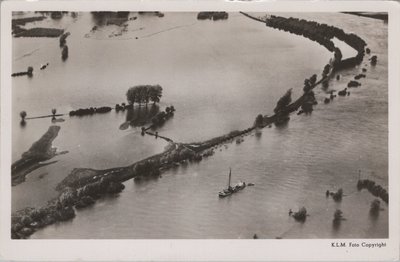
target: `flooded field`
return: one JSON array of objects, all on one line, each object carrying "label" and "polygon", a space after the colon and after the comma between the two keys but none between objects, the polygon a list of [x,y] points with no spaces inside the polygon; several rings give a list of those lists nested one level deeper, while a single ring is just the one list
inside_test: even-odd
[{"label": "flooded field", "polygon": [[[364,67],[367,71],[361,87],[351,89],[351,95],[337,98],[329,104],[324,104],[325,93],[318,87],[314,90],[318,104],[311,115],[293,115],[286,126],[265,128],[257,136],[254,132],[245,137],[242,143],[230,143],[217,148],[214,155],[199,163],[183,165],[163,173],[161,178],[140,183],[129,180],[124,183],[126,187],[117,197],[101,199],[92,207],[78,211],[72,222],[58,223],[37,231],[30,237],[43,239],[118,238],[161,239],[178,238],[220,238],[225,239],[252,238],[255,233],[260,238],[384,238],[388,236],[388,207],[384,202],[379,217],[369,217],[370,204],[375,198],[365,190],[359,192],[356,187],[359,173],[388,189],[388,82],[387,25],[380,20],[337,13],[286,13],[281,14],[329,24],[357,34],[366,41],[373,54],[378,56],[378,64],[371,66],[367,55],[360,66],[340,72],[340,80],[332,79],[328,88],[341,91]],[[162,18],[157,15],[130,13],[126,25],[114,24],[105,25],[90,13],[65,14],[61,19],[47,19],[31,23],[26,26],[60,28],[72,33],[67,39],[69,58],[62,62],[58,38],[12,38],[13,72],[25,71],[28,66],[34,66],[34,77],[16,77],[12,79],[12,162],[16,161],[53,124],[49,118],[27,120],[25,127],[20,126],[20,111],[25,110],[29,117],[51,114],[52,107],[62,114],[79,108],[109,106],[126,101],[126,93],[129,87],[142,84],[161,85],[163,89],[160,109],[173,104],[176,109],[175,115],[156,131],[178,142],[196,142],[252,126],[257,114],[272,114],[277,101],[291,87],[294,99],[302,95],[304,79],[321,72],[332,56],[325,48],[305,38],[267,27],[238,13],[230,13],[227,21],[197,20],[197,13],[165,13]],[[61,128],[52,146],[68,153],[54,157],[56,163],[36,169],[26,177],[26,181],[12,188],[12,212],[30,206],[40,206],[58,195],[55,188],[75,167],[105,169],[128,165],[164,150],[168,142],[141,133],[140,126],[121,130],[120,125],[126,121],[127,112],[113,112],[81,117],[61,116],[66,121],[57,123]],[[218,199],[218,192],[226,185],[230,167],[233,181],[241,180],[256,184],[227,198]],[[295,211],[304,205],[310,214],[305,223],[297,222],[287,214],[290,208]],[[326,190],[335,191],[343,187],[344,196],[340,204],[325,196]],[[338,227],[332,227],[333,212],[340,208],[346,220]],[[353,56],[355,51],[338,42],[344,56]],[[50,63],[46,70],[39,70],[40,64]]]}]

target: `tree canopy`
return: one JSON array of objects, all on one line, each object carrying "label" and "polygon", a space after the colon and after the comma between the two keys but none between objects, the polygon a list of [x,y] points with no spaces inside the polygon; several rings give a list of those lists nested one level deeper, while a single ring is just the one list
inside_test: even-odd
[{"label": "tree canopy", "polygon": [[259,114],[259,116],[258,114],[255,120],[254,126],[258,127],[262,127],[264,123],[264,119],[262,115],[263,114]]},{"label": "tree canopy", "polygon": [[20,115],[22,119],[23,121],[27,115],[26,111],[22,111],[21,110]]},{"label": "tree canopy", "polygon": [[292,99],[291,100],[292,89],[289,89],[279,100],[274,110],[275,113],[279,113],[281,111],[287,106],[291,103]]},{"label": "tree canopy", "polygon": [[145,102],[146,106],[150,101],[154,103],[154,104],[160,102],[162,95],[162,87],[159,85],[137,85],[139,86],[130,87],[127,92],[126,94],[127,98],[127,101],[131,104],[137,103],[140,105]]}]

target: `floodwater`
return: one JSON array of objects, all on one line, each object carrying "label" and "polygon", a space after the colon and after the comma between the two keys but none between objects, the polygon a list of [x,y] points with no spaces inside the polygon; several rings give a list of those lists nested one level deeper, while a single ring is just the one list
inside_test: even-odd
[{"label": "floodwater", "polygon": [[[192,164],[165,172],[160,179],[138,183],[127,181],[125,190],[117,197],[99,200],[93,207],[78,211],[73,221],[50,226],[36,232],[31,238],[233,238],[252,238],[255,233],[261,238],[384,238],[388,236],[388,207],[376,218],[369,217],[369,206],[374,197],[366,191],[357,192],[358,169],[362,171],[362,177],[372,179],[387,189],[388,179],[388,134],[387,25],[379,20],[335,13],[285,14],[335,25],[363,37],[379,60],[375,68],[369,65],[367,56],[361,67],[340,72],[341,80],[331,80],[330,89],[341,90],[364,66],[368,70],[360,88],[350,90],[351,96],[336,99],[326,106],[322,102],[326,94],[317,87],[316,95],[319,102],[311,116],[293,114],[287,126],[266,128],[259,135],[251,134],[240,144],[234,143],[219,147],[213,156],[197,164]],[[29,66],[34,66],[34,76],[12,78],[13,138],[13,162],[52,125],[49,118],[29,120],[24,128],[19,125],[19,111],[26,110],[29,116],[47,115],[55,107],[60,114],[82,107],[114,105],[125,101],[125,93],[130,86],[141,84],[159,84],[164,88],[160,109],[172,104],[176,109],[175,116],[159,129],[159,133],[178,142],[194,142],[252,126],[257,113],[272,114],[276,102],[289,88],[293,88],[293,99],[301,94],[304,79],[315,73],[319,75],[332,56],[326,49],[307,39],[269,28],[237,13],[231,13],[227,21],[198,21],[195,13],[166,13],[164,17],[130,14],[139,18],[127,22],[126,32],[116,25],[101,26],[94,32],[90,32],[96,22],[90,13],[80,13],[74,18],[67,14],[60,20],[47,19],[28,26],[66,28],[71,34],[67,39],[69,58],[63,63],[57,38],[13,38],[13,72],[22,71]],[[66,150],[70,153],[55,157],[56,163],[38,169],[27,176],[26,182],[12,188],[12,210],[41,205],[58,194],[53,188],[76,167],[103,169],[127,165],[164,150],[167,142],[140,134],[140,126],[119,130],[126,117],[126,112],[112,113],[78,118],[64,115],[65,122],[60,122],[61,130],[53,145],[60,151]],[[226,186],[230,166],[234,183],[239,179],[256,185],[227,198],[219,199],[217,193]],[[302,206],[306,207],[310,215],[303,224],[288,216],[288,209],[296,210]],[[343,188],[345,195],[341,204],[325,197],[325,191]],[[336,229],[332,225],[333,213],[340,208],[346,219]],[[40,65],[49,62],[49,67],[39,71]],[[352,55],[351,49],[343,53]]]}]

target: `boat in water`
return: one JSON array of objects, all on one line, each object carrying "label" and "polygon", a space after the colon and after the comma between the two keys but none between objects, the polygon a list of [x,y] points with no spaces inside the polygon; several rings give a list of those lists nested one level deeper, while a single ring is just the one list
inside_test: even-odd
[{"label": "boat in water", "polygon": [[240,182],[233,186],[233,187],[230,185],[231,181],[231,170],[230,168],[228,183],[228,187],[225,189],[224,189],[218,193],[219,197],[225,197],[237,192],[245,188],[246,187],[246,183],[244,182]]}]

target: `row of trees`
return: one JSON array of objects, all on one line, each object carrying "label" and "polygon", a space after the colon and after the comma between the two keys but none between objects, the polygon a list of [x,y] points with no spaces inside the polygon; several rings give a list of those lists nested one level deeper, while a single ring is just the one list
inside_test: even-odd
[{"label": "row of trees", "polygon": [[14,77],[17,76],[28,75],[28,77],[32,77],[33,75],[33,68],[34,67],[30,66],[28,67],[26,72],[22,72],[14,73],[10,76]]},{"label": "row of trees", "polygon": [[165,111],[162,111],[156,114],[151,120],[154,128],[158,126],[163,124],[166,120],[172,116],[173,116],[175,110],[174,106],[171,105],[170,107],[166,107]]},{"label": "row of trees", "polygon": [[162,96],[162,87],[159,85],[140,85],[129,88],[126,94],[128,103],[132,105],[134,105],[134,103],[138,103],[139,105],[144,104],[148,105],[149,102],[153,102],[154,104],[160,102],[160,100]]},{"label": "row of trees", "polygon": [[[366,43],[363,39],[356,35],[351,33],[345,33],[342,29],[332,26],[302,19],[294,18],[288,18],[277,16],[270,16],[266,22],[267,26],[299,35],[301,35],[311,40],[319,43],[330,51],[334,53],[335,59],[335,67],[345,68],[346,67],[352,67],[361,63],[364,56]],[[342,61],[342,54],[339,48],[335,46],[332,40],[335,37],[344,42],[359,52],[355,57],[348,58]]]},{"label": "row of trees", "polygon": [[[25,111],[21,111],[20,114],[21,120],[21,124],[24,125],[25,123],[25,119],[27,116],[27,112]],[[51,110],[53,118],[54,119],[57,112],[58,111],[54,108]]]},{"label": "row of trees", "polygon": [[70,34],[70,32],[65,32],[67,33],[62,34],[59,39],[59,43],[60,47],[63,47],[66,43],[66,39]]},{"label": "row of trees", "polygon": [[306,93],[310,91],[311,91],[315,84],[317,80],[317,75],[315,74],[313,75],[308,79],[305,79],[304,81],[304,85],[303,89],[304,93]]}]

